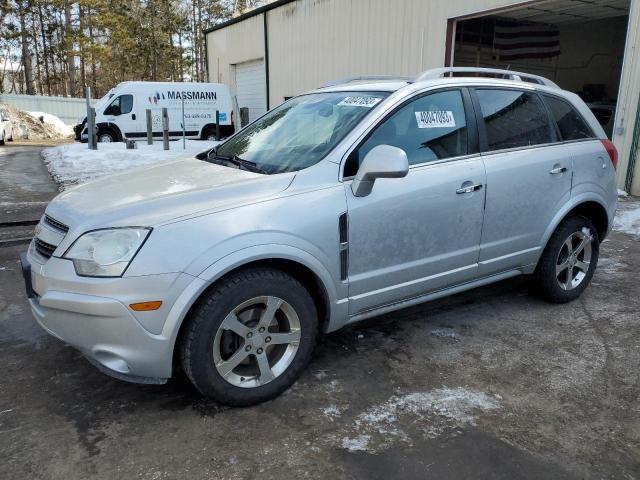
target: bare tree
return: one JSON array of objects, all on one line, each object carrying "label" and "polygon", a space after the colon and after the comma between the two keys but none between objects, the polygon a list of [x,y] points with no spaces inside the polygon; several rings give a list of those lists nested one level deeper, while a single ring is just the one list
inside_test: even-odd
[{"label": "bare tree", "polygon": [[30,95],[35,95],[35,91],[33,79],[31,54],[29,48],[30,35],[26,23],[26,14],[29,7],[27,0],[17,0],[19,18],[21,43],[23,72],[25,85],[25,92]]}]

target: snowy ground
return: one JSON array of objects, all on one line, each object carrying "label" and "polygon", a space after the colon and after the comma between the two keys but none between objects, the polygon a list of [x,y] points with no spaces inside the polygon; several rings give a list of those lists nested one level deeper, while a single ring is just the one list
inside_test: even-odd
[{"label": "snowy ground", "polygon": [[162,142],[156,141],[151,145],[147,145],[145,140],[137,142],[138,149],[127,150],[124,143],[98,143],[98,150],[89,150],[87,144],[77,143],[57,146],[43,150],[42,156],[49,171],[56,181],[64,188],[75,184],[82,183],[101,176],[155,163],[173,160],[184,156],[191,157],[214,146],[219,142],[212,141],[187,140],[185,150],[181,140],[170,142],[170,150],[164,152]]},{"label": "snowy ground", "polygon": [[640,239],[640,202],[628,196],[622,196],[619,200],[618,207],[614,221],[614,229],[621,232],[625,233]]}]

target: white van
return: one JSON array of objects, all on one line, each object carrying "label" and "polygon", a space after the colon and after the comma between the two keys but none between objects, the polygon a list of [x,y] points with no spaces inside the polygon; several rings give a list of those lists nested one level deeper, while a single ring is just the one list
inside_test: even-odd
[{"label": "white van", "polygon": [[[182,115],[184,102],[184,113],[185,133],[188,138],[214,139],[216,131],[216,111],[219,111],[220,132],[222,137],[230,136],[234,131],[234,116],[232,99],[228,88],[225,84],[211,83],[157,82],[127,81],[119,84],[95,104],[97,133],[98,141],[103,142],[122,141],[126,138],[146,137],[147,133],[145,109],[150,109],[152,113],[153,137],[162,137],[162,123],[161,112],[164,107],[168,108],[170,138],[182,138]],[[88,137],[88,130],[85,117],[81,124],[75,126],[76,140],[86,141]]]}]

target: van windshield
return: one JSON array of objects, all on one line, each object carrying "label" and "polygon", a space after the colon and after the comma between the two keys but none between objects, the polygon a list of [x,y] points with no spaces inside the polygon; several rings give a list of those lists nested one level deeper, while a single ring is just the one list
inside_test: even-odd
[{"label": "van windshield", "polygon": [[304,95],[290,99],[238,133],[218,148],[215,157],[243,162],[254,166],[257,171],[270,174],[301,170],[317,163],[323,158],[369,113],[390,93],[386,92],[330,92]]}]

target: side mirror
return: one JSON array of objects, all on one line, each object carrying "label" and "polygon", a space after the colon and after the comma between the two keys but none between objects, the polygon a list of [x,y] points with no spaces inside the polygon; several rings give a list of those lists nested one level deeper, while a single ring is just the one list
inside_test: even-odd
[{"label": "side mirror", "polygon": [[361,197],[369,195],[377,178],[398,178],[405,177],[408,173],[409,168],[407,155],[402,149],[388,145],[380,145],[373,148],[365,157],[353,181],[351,186],[354,196]]}]

